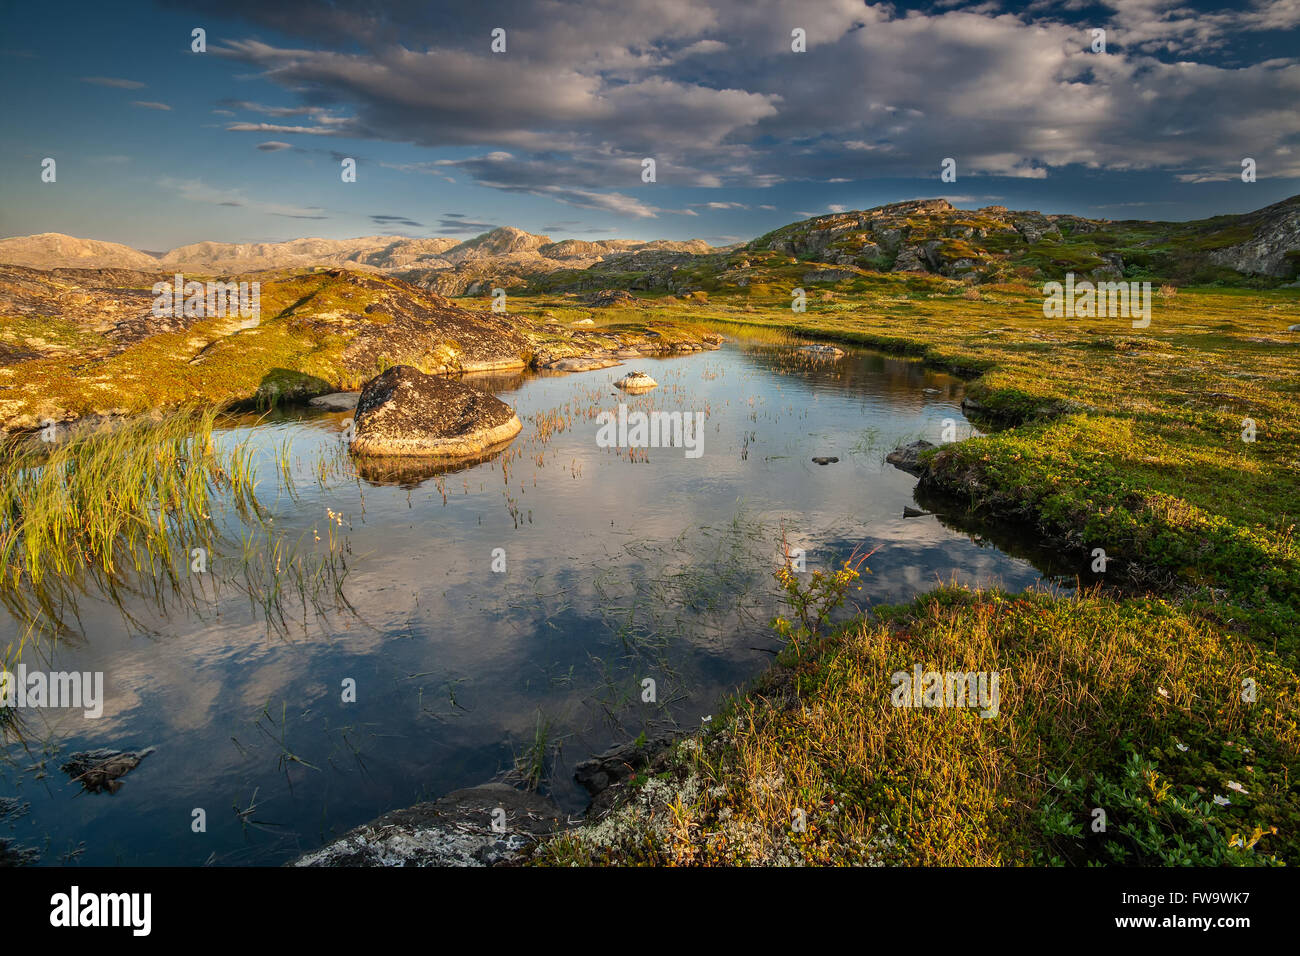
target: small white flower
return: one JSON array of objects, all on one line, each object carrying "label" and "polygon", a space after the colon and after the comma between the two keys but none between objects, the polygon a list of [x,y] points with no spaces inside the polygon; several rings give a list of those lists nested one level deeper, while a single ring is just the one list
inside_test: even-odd
[{"label": "small white flower", "polygon": [[1248,794],[1249,792],[1239,782],[1231,781],[1226,785],[1229,789],[1242,794]]},{"label": "small white flower", "polygon": [[1169,693],[1162,687],[1158,687],[1157,691],[1162,697],[1169,698]]},{"label": "small white flower", "polygon": [[1216,794],[1213,798],[1214,804],[1221,806],[1226,806],[1230,804],[1230,800],[1227,798]]},{"label": "small white flower", "polygon": [[1186,752],[1189,748],[1185,745],[1181,743],[1176,742],[1177,749],[1181,752]]}]

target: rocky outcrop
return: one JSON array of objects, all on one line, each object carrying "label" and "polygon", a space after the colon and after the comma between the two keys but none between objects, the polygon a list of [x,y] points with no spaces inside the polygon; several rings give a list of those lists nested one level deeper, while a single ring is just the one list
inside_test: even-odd
[{"label": "rocky outcrop", "polygon": [[597,370],[616,366],[622,363],[617,358],[610,356],[572,356],[549,361],[540,367],[554,371],[577,372]]},{"label": "rocky outcrop", "polygon": [[1300,199],[1293,198],[1247,215],[1253,227],[1253,235],[1247,240],[1209,252],[1209,260],[1215,264],[1231,268],[1239,272],[1284,277],[1296,274],[1300,269]]},{"label": "rocky outcrop", "polygon": [[516,436],[523,426],[512,408],[491,395],[455,380],[423,373],[409,366],[396,366],[366,383],[358,400],[351,451],[358,456],[456,458],[477,455]]},{"label": "rocky outcrop", "polygon": [[833,283],[856,278],[859,273],[846,269],[820,269],[803,274],[802,281],[804,285],[819,283]]},{"label": "rocky outcrop", "polygon": [[354,867],[375,866],[398,867],[479,867],[512,863],[530,844],[562,827],[564,816],[552,801],[535,793],[522,792],[502,783],[492,783],[457,791],[437,800],[393,811],[352,830],[319,849],[303,855],[287,864],[296,867]]},{"label": "rocky outcrop", "polygon": [[896,272],[924,272],[929,271],[929,264],[925,252],[924,247],[918,244],[911,244],[902,248],[896,258],[891,271]]},{"label": "rocky outcrop", "polygon": [[1035,212],[1015,213],[1012,222],[1014,227],[1024,238],[1027,243],[1033,244],[1050,237],[1056,239],[1060,239],[1060,231],[1056,223],[1040,213]]},{"label": "rocky outcrop", "polygon": [[604,289],[587,298],[588,303],[596,307],[603,307],[633,305],[637,303],[636,298],[626,291],[622,290]]}]

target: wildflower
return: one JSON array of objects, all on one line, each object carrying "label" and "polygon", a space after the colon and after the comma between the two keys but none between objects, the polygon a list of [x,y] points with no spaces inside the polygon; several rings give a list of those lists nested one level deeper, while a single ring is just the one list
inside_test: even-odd
[{"label": "wildflower", "polygon": [[1177,749],[1181,752],[1186,752],[1189,748],[1185,745],[1179,742],[1175,742]]},{"label": "wildflower", "polygon": [[1248,795],[1249,792],[1239,783],[1231,780],[1227,785],[1228,789],[1232,790],[1239,793]]},{"label": "wildflower", "polygon": [[1221,806],[1226,806],[1230,804],[1230,800],[1227,798],[1216,794],[1213,798],[1214,804]]},{"label": "wildflower", "polygon": [[1169,693],[1162,687],[1158,687],[1157,691],[1162,697],[1169,698]]}]

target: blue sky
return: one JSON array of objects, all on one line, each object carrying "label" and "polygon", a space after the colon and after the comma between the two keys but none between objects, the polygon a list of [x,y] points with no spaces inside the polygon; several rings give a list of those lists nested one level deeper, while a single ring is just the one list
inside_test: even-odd
[{"label": "blue sky", "polygon": [[[562,238],[701,238],[720,244],[747,239],[803,217],[910,198],[943,196],[968,209],[991,204],[1108,218],[1187,219],[1255,209],[1300,192],[1300,0],[1220,5],[1137,0],[1109,2],[868,4],[853,0],[601,0],[597,2],[296,2],[0,3],[0,80],[7,95],[0,119],[0,237],[56,231],[159,251],[199,240],[247,242],[382,234],[466,238],[501,224]],[[357,183],[341,182],[342,157],[357,159]],[[207,53],[190,52],[192,28],[207,30]],[[1257,160],[1257,182],[1240,182],[1243,157]],[[39,181],[44,157],[57,161],[57,183]],[[957,160],[957,182],[939,181],[944,157]],[[506,29],[506,53],[490,52],[492,28]],[[644,157],[656,159],[657,183],[640,181]],[[1106,53],[1092,52],[1092,28],[1106,29]],[[792,53],[790,32],[806,30],[807,51]]]}]

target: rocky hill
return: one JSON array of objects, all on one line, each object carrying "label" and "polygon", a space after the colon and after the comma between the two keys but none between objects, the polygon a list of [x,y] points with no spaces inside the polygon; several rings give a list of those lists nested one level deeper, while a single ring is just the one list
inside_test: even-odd
[{"label": "rocky hill", "polygon": [[1252,213],[1182,223],[1102,220],[989,206],[973,211],[959,210],[943,199],[906,201],[862,211],[821,216],[778,229],[748,244],[748,252],[777,252],[800,260],[856,270],[933,273],[952,278],[998,279],[1012,273],[1024,278],[1054,277],[1068,270],[1098,278],[1154,278],[1212,280],[1230,272],[1279,278],[1293,278],[1300,263],[1300,195]]},{"label": "rocky hill", "polygon": [[30,236],[0,239],[0,263],[42,269],[70,268],[93,269],[113,268],[150,270],[158,267],[158,261],[154,256],[117,243],[78,238],[57,233],[44,233]]},{"label": "rocky hill", "polygon": [[1156,282],[1274,285],[1295,280],[1300,269],[1300,200],[1298,196],[1250,213],[1186,222],[1115,221],[987,206],[973,211],[959,209],[942,199],[904,201],[864,210],[831,214],[789,224],[738,248],[701,253],[646,251],[610,255],[582,270],[558,270],[530,278],[530,290],[552,292],[616,289],[681,294],[700,292],[788,294],[793,287],[867,288],[879,274],[924,275],[969,283],[1060,280],[1067,272],[1097,280],[1146,280]]}]

